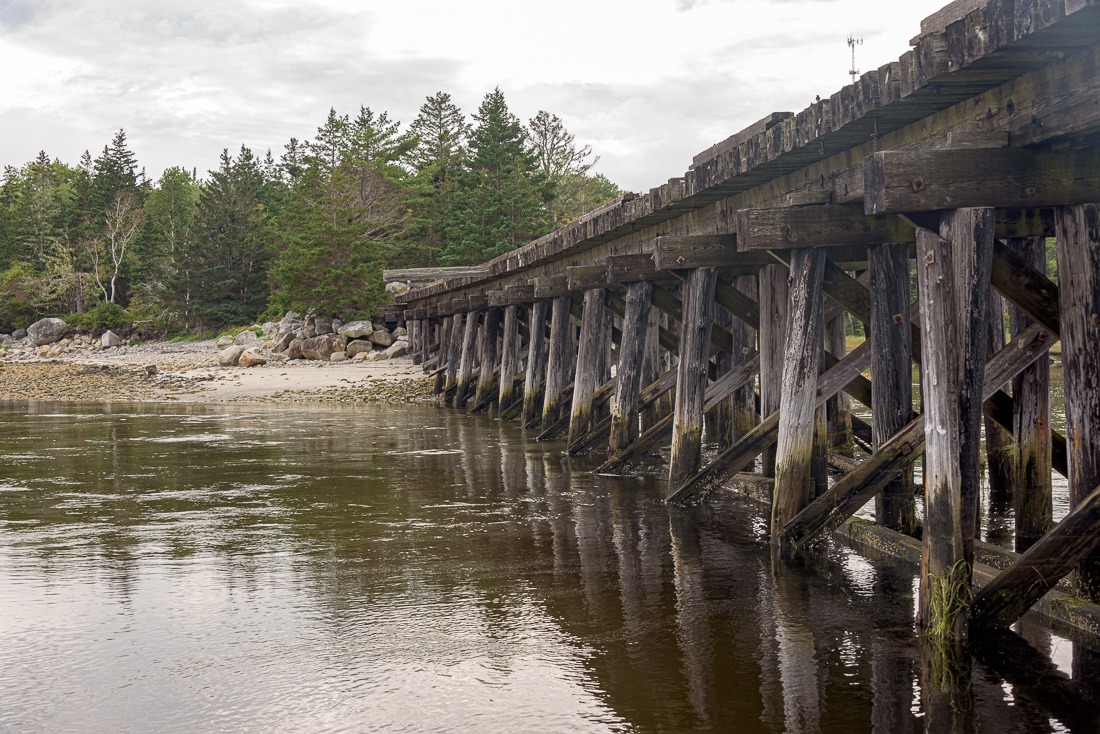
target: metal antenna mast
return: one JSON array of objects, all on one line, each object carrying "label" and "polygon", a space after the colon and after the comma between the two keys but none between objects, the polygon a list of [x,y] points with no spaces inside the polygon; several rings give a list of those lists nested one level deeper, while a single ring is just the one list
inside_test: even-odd
[{"label": "metal antenna mast", "polygon": [[847,39],[847,43],[851,50],[851,67],[849,71],[853,84],[856,82],[859,75],[859,71],[856,66],[855,54],[856,46],[864,44],[862,37],[850,34]]}]

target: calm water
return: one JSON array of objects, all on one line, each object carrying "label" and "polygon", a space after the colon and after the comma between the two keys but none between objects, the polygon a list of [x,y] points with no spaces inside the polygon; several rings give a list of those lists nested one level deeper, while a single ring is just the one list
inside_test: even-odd
[{"label": "calm water", "polygon": [[[936,729],[937,714],[913,628],[913,574],[886,562],[872,563],[837,546],[813,559],[812,568],[772,560],[758,508],[726,495],[691,511],[663,507],[659,480],[597,478],[561,455],[561,444],[537,444],[515,427],[435,408],[375,407],[325,411],[161,406],[7,405],[0,414],[0,732],[614,732],[738,731],[743,732],[917,732]],[[1052,687],[1030,687],[1028,673],[982,658],[950,693],[953,708],[975,732],[1096,731],[1073,697],[1085,681],[1086,646],[1028,627],[1023,636],[1051,660]]]}]

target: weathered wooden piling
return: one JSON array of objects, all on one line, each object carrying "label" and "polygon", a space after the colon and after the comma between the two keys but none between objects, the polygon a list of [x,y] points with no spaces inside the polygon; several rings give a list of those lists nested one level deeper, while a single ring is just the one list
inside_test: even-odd
[{"label": "weathered wooden piling", "polygon": [[[873,347],[871,370],[874,382],[874,400],[872,406],[872,428],[874,448],[878,449],[909,423],[912,417],[912,333],[909,290],[910,280],[908,246],[894,244],[870,245],[868,253],[871,299],[870,339]],[[876,499],[876,521],[900,532],[912,533],[916,526],[915,503],[910,475],[907,471],[897,479],[890,482]]]},{"label": "weathered wooden piling", "polygon": [[460,409],[465,408],[471,394],[471,384],[476,356],[480,315],[476,311],[467,314],[464,326],[464,334],[461,347],[461,354],[456,381],[456,392],[454,400],[454,406]]},{"label": "weathered wooden piling", "polygon": [[585,290],[580,339],[577,358],[568,434],[571,443],[589,430],[591,424],[594,394],[601,381],[601,364],[606,358],[609,347],[611,327],[610,314],[607,308],[607,292],[602,287]]},{"label": "weathered wooden piling", "polygon": [[498,398],[498,411],[502,412],[511,407],[516,398],[515,378],[520,370],[521,352],[520,329],[520,306],[514,304],[504,307],[504,314]]},{"label": "weathered wooden piling", "polygon": [[441,334],[437,351],[438,359],[433,386],[433,394],[441,394],[445,389],[450,351],[450,344],[455,317],[448,316],[443,319]]},{"label": "weathered wooden piling", "polygon": [[465,338],[465,326],[467,315],[462,313],[456,313],[452,318],[452,335],[448,349],[446,381],[444,385],[445,397],[445,404],[451,406],[454,402],[454,397],[457,393],[458,377]]},{"label": "weathered wooden piling", "polygon": [[[1015,485],[1015,460],[1012,431],[1002,427],[994,420],[987,416],[984,421],[986,471],[990,489],[990,504],[1008,505],[1012,500],[1012,495]],[[986,323],[986,350],[985,354],[987,359],[1003,348],[1006,342],[1006,335],[1003,299],[996,291],[990,292]]]},{"label": "weathered wooden piling", "polygon": [[704,393],[707,381],[708,357],[714,309],[714,293],[717,275],[715,268],[696,268],[689,273],[683,284],[683,312],[678,365],[669,474],[669,483],[673,488],[697,470],[701,461]]},{"label": "weathered wooden piling", "polygon": [[[616,390],[611,400],[611,414],[610,435],[608,447],[610,453],[617,453],[627,446],[639,431],[639,415],[638,406],[644,371],[643,366],[650,327],[652,284],[646,281],[638,281],[628,285],[622,331],[623,339],[620,345]],[[654,328],[653,340],[656,347],[656,332]]]},{"label": "weathered wooden piling", "polygon": [[[781,390],[783,370],[788,302],[788,271],[779,264],[762,267],[759,273],[759,304],[760,314],[758,335],[760,355],[760,385],[761,415],[766,416],[778,411],[781,403]],[[775,449],[769,446],[762,455],[762,473],[766,476],[774,476],[776,459]]]},{"label": "weathered wooden piling", "polygon": [[538,300],[531,306],[529,322],[529,334],[527,363],[524,386],[522,420],[525,425],[531,424],[539,418],[542,406],[543,385],[545,379],[548,353],[547,330],[548,326],[547,321],[550,311],[550,303],[545,300]]},{"label": "weathered wooden piling", "polygon": [[791,258],[788,320],[786,332],[781,393],[771,527],[774,538],[778,539],[783,526],[808,504],[812,491],[813,481],[811,467],[814,445],[817,383],[823,342],[822,303],[823,251],[798,249],[792,252]]},{"label": "weathered wooden piling", "polygon": [[[1050,361],[1042,357],[1015,377],[1012,386],[1014,400],[1013,431],[1015,442],[1015,470],[1014,507],[1015,545],[1017,552],[1024,552],[1045,534],[1053,524],[1052,471],[1052,440],[1050,424]],[[1044,238],[1015,238],[1008,241],[1009,248],[1040,272],[1046,273],[1046,251]],[[1019,307],[1012,305],[1010,309],[1011,334],[1014,338],[1033,324],[1032,319]]]},{"label": "weathered wooden piling", "polygon": [[944,637],[966,637],[978,500],[980,423],[984,354],[984,334],[993,244],[993,211],[989,209],[960,209],[942,213],[939,234],[921,228],[917,233],[917,256],[921,317],[925,332],[922,363],[925,386],[925,508],[920,587],[920,617],[924,628]]},{"label": "weathered wooden piling", "polygon": [[553,299],[551,310],[551,320],[548,355],[541,423],[545,427],[557,421],[564,409],[562,394],[572,375],[575,362],[575,348],[574,329],[571,312],[571,296],[561,296]]},{"label": "weathered wooden piling", "polygon": [[[1062,356],[1066,395],[1066,426],[1069,452],[1069,486],[1071,507],[1079,506],[1100,482],[1100,203],[1055,208],[1055,213],[1061,320]],[[1092,601],[1100,601],[1100,554],[1094,552],[1085,558],[1078,567],[1077,582],[1080,593]]]}]

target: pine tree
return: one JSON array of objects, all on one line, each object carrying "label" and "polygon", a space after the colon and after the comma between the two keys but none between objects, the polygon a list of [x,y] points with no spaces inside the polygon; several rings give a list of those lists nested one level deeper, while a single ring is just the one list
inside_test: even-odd
[{"label": "pine tree", "polygon": [[470,162],[460,179],[459,189],[448,214],[450,220],[449,241],[442,259],[446,264],[470,264],[494,257],[522,245],[548,231],[542,193],[545,178],[536,171],[536,160],[527,142],[526,133],[518,118],[509,111],[502,92],[497,88],[485,97],[474,119],[478,123],[470,135]]},{"label": "pine tree", "polygon": [[109,145],[105,145],[102,154],[93,161],[93,198],[92,203],[98,213],[106,213],[119,191],[126,191],[140,197],[141,191],[138,178],[136,156],[129,150],[125,131],[121,128],[115,135]]},{"label": "pine tree", "polygon": [[181,267],[186,269],[190,285],[189,320],[202,328],[250,322],[265,308],[268,292],[266,277],[267,252],[265,246],[267,215],[260,201],[264,180],[260,166],[250,149],[242,146],[236,160],[223,149],[218,170],[210,171],[210,179],[201,188],[195,224],[196,246],[184,255]]},{"label": "pine tree", "polygon": [[447,215],[458,189],[458,179],[469,158],[467,146],[469,127],[461,110],[452,102],[449,93],[438,92],[424,103],[409,130],[417,137],[417,145],[411,157],[415,170],[415,218],[412,235],[413,248],[410,266],[418,264],[434,265],[439,255],[446,247],[448,222]]},{"label": "pine tree", "polygon": [[366,309],[380,302],[384,294],[381,271],[395,255],[404,236],[408,211],[405,188],[406,160],[416,139],[400,132],[398,123],[364,106],[354,120],[331,111],[315,140],[303,146],[306,152],[300,158],[301,171],[290,190],[279,223],[278,248],[269,274],[276,287],[272,300],[274,309],[314,307],[333,314]]},{"label": "pine tree", "polygon": [[195,236],[195,225],[201,188],[195,172],[178,167],[167,168],[146,200],[145,252],[130,310],[168,330],[188,326],[187,315],[194,288],[188,266],[199,244]]}]

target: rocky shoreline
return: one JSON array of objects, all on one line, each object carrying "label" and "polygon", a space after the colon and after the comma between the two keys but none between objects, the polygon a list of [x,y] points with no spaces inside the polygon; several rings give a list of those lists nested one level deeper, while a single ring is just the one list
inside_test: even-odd
[{"label": "rocky shoreline", "polygon": [[55,349],[53,356],[41,356],[15,349],[0,350],[0,401],[269,403],[288,405],[306,403],[435,403],[431,381],[407,356],[378,361],[356,360],[330,361],[292,360],[275,361],[247,368],[218,366],[218,348],[213,340],[178,343],[154,342],[96,349],[78,337]]}]

